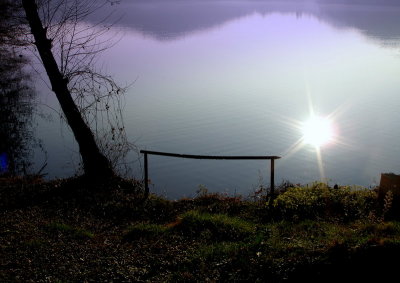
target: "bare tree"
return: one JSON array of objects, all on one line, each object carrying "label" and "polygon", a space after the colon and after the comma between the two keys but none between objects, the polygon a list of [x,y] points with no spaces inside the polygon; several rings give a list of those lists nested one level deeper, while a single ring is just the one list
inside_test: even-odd
[{"label": "bare tree", "polygon": [[79,146],[79,150],[82,158],[85,175],[107,177],[115,175],[109,160],[101,151],[90,126],[94,127],[97,137],[101,134],[98,125],[107,122],[111,128],[111,139],[115,141],[124,137],[124,127],[116,112],[109,111],[111,107],[120,111],[121,107],[119,100],[114,98],[119,96],[126,90],[116,84],[112,77],[102,74],[96,70],[96,54],[111,46],[109,40],[105,35],[110,26],[104,25],[105,21],[101,21],[95,25],[88,24],[85,20],[89,15],[107,3],[93,0],[22,0],[22,4],[39,56],[48,76],[52,89],[60,104],[61,108]]}]

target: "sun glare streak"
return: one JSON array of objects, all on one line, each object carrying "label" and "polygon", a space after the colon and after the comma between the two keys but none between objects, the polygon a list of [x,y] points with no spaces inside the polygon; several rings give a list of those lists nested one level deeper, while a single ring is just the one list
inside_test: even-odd
[{"label": "sun glare streak", "polygon": [[304,145],[302,139],[300,139],[297,141],[286,150],[283,154],[284,157],[287,158],[294,154],[298,151],[302,149]]},{"label": "sun glare streak", "polygon": [[352,143],[349,141],[344,139],[337,136],[335,136],[334,141],[335,145],[341,146],[346,148],[355,150],[359,148],[359,145],[354,143]]},{"label": "sun glare streak", "polygon": [[277,119],[280,123],[284,124],[293,128],[301,129],[302,127],[302,123],[300,121],[293,118],[288,117],[285,115],[278,113],[274,114],[276,115]]}]

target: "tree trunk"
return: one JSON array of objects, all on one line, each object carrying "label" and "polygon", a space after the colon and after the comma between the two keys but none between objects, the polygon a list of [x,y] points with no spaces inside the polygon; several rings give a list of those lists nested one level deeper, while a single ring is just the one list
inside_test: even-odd
[{"label": "tree trunk", "polygon": [[74,101],[68,88],[68,83],[61,73],[51,50],[52,46],[52,42],[47,37],[46,31],[43,27],[41,20],[38,13],[38,8],[34,0],[22,0],[23,7],[33,35],[35,40],[35,44],[37,48],[54,92],[66,117],[68,123],[71,128],[75,138],[78,143],[80,152],[83,162],[85,175],[92,177],[109,177],[115,175],[107,158],[101,153],[96,143],[93,133],[83,119],[81,114]]}]

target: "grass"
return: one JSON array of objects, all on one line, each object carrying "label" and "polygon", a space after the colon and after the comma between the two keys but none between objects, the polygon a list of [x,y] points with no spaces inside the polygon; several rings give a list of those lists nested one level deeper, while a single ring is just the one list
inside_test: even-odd
[{"label": "grass", "polygon": [[[361,224],[349,226],[330,223],[323,223],[312,221],[306,221],[295,224],[288,222],[282,222],[270,224],[265,228],[268,233],[256,234],[245,241],[235,241],[207,242],[199,246],[182,272],[175,274],[174,280],[180,281],[179,276],[190,276],[196,280],[204,280],[204,274],[213,274],[214,279],[223,281],[240,280],[252,282],[269,280],[279,282],[288,280],[296,282],[301,278],[313,281],[328,281],[332,278],[338,279],[345,276],[340,270],[338,274],[333,273],[336,268],[346,268],[349,277],[353,277],[361,270],[360,257],[365,256],[361,262],[366,263],[365,267],[374,265],[374,269],[361,271],[360,278],[376,277],[377,268],[387,268],[394,265],[396,261],[394,255],[400,251],[398,230],[390,235],[382,234],[382,224]],[[400,224],[391,222],[383,226],[396,227]],[[377,250],[380,257],[373,257]],[[366,227],[373,232],[366,233]],[[382,279],[387,275],[382,274]],[[391,253],[385,253],[390,249]],[[314,274],[308,274],[312,270]]]},{"label": "grass", "polygon": [[[384,209],[377,199],[375,191],[348,187],[336,189],[317,183],[302,187],[294,186],[287,188],[279,194],[271,206],[267,205],[264,197],[253,200],[203,192],[195,198],[171,201],[152,195],[147,202],[137,202],[129,187],[122,191],[116,186],[97,194],[93,188],[85,194],[85,185],[76,180],[33,184],[8,181],[3,187],[0,179],[0,264],[0,282],[91,282],[144,282],[200,282],[207,281],[280,282],[298,282],[302,280],[309,282],[366,281],[374,280],[381,282],[389,281],[389,275],[396,275],[397,256],[400,251],[400,224],[391,210],[397,206],[393,202]],[[392,212],[391,222],[384,215]],[[71,193],[71,186],[78,194]]]},{"label": "grass", "polygon": [[168,228],[163,225],[147,223],[139,223],[137,224],[129,227],[125,233],[123,238],[126,242],[127,241],[139,240],[143,238],[156,238],[162,236],[168,231]]},{"label": "grass", "polygon": [[213,214],[201,212],[197,210],[191,210],[178,217],[178,221],[172,226],[173,229],[182,233],[185,235],[193,237],[201,236],[205,236],[211,239],[217,240],[221,239],[228,240],[243,240],[255,231],[255,225],[251,223],[236,217],[229,216],[225,214]]}]

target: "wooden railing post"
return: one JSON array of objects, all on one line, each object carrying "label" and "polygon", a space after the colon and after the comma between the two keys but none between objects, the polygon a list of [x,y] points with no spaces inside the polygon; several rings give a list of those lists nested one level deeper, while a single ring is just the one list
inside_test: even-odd
[{"label": "wooden railing post", "polygon": [[274,196],[275,185],[274,182],[274,159],[271,159],[271,167],[270,171],[271,169],[270,176],[270,192],[272,199]]},{"label": "wooden railing post", "polygon": [[145,194],[145,199],[147,199],[149,195],[148,178],[148,155],[145,151],[144,154],[144,178]]}]

